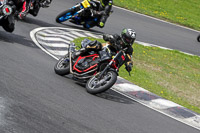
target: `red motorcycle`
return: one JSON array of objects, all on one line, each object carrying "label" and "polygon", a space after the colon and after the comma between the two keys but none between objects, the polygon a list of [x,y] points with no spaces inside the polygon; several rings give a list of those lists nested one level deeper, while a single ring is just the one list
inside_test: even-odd
[{"label": "red motorcycle", "polygon": [[[112,47],[113,46],[109,45],[105,47],[100,51],[93,51],[87,52],[73,60],[71,55],[75,52],[77,52],[74,47],[76,47],[74,43],[71,43],[67,54],[59,60],[56,64],[54,68],[56,74],[63,76],[68,74],[72,74],[76,80],[81,81],[85,81],[86,83],[86,89],[88,93],[95,94],[103,92],[107,90],[113,86],[117,79],[118,73],[119,68],[122,66],[125,61],[125,52],[127,48],[116,52],[116,53],[113,57],[113,53],[111,51]],[[85,47],[83,42],[82,47]]]}]

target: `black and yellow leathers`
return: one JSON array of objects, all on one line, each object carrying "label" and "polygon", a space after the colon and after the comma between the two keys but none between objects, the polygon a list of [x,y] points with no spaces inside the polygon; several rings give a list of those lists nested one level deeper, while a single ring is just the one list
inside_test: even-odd
[{"label": "black and yellow leathers", "polygon": [[[97,7],[95,10],[92,10],[94,16],[101,16],[97,26],[101,28],[102,28],[104,27],[108,17],[110,16],[108,15],[110,15],[113,3],[113,0],[101,0],[99,1],[101,2],[97,1],[90,0],[90,1],[95,3]],[[88,24],[92,27],[94,25],[96,25],[96,22],[91,22]]]}]

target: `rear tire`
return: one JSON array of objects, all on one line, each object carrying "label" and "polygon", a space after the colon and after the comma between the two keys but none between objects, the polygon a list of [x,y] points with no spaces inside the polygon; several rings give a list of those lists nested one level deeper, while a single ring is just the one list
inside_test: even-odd
[{"label": "rear tire", "polygon": [[197,41],[200,42],[200,34],[197,38]]},{"label": "rear tire", "polygon": [[60,58],[62,59],[58,59],[60,60],[55,64],[54,69],[55,73],[62,76],[66,75],[70,73],[70,62],[68,58],[64,57]]},{"label": "rear tire", "polygon": [[59,19],[63,17],[68,13],[72,14],[71,13],[71,9],[67,9],[69,10],[64,11],[57,16],[56,18],[56,22],[59,23],[69,20],[67,19],[63,20],[63,21]]},{"label": "rear tire", "polygon": [[103,78],[106,78],[107,75],[108,79],[107,81],[106,79],[106,84],[102,83],[103,84],[105,84],[101,86],[101,85],[98,87],[93,88],[95,83],[96,82],[100,82],[96,80],[98,80],[95,75],[94,77],[93,77],[88,80],[86,85],[86,89],[88,93],[92,94],[96,94],[101,93],[109,89],[113,86],[117,79],[117,75],[116,72],[112,71],[108,71],[106,75],[103,76]]}]

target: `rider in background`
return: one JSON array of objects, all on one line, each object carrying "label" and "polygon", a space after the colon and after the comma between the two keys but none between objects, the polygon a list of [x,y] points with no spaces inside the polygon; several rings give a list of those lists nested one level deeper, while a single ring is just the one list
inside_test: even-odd
[{"label": "rider in background", "polygon": [[[123,29],[120,35],[116,34],[112,35],[108,34],[104,34],[103,37],[104,40],[108,42],[107,44],[111,45],[115,50],[113,51],[119,51],[124,49],[127,48],[126,52],[125,50],[126,55],[125,62],[126,69],[129,73],[132,69],[133,64],[132,57],[133,50],[132,46],[136,38],[136,32],[132,29],[131,29],[125,28],[127,29]],[[86,48],[82,48],[78,51],[73,54],[72,57],[74,59],[83,54],[86,52],[91,51],[99,51],[103,50],[104,47],[106,47],[105,44],[101,44],[101,43],[97,41],[93,41],[93,42],[89,44]]]},{"label": "rider in background", "polygon": [[[100,16],[100,19],[97,26],[101,28],[103,28],[107,20],[107,19],[109,16],[112,8],[113,0],[101,0],[99,1],[101,2],[97,1],[90,0],[90,2],[94,2],[97,6],[97,8],[90,11],[93,13],[93,16]],[[94,25],[96,25],[96,22],[89,22],[88,25],[90,25],[92,27]]]},{"label": "rider in background", "polygon": [[16,14],[19,19],[23,19],[27,14],[28,13],[31,2],[31,0],[13,0],[13,1],[15,4],[17,8],[18,13]]},{"label": "rider in background", "polygon": [[[51,3],[52,0],[14,0],[14,2],[17,7],[17,9],[19,13],[17,15],[19,19],[24,19],[29,12],[30,8],[32,3],[36,3],[37,4],[33,5],[33,10],[30,11],[30,14],[34,15],[32,16],[37,16],[37,15],[39,11],[40,7],[47,6]],[[32,2],[35,1],[37,2]],[[41,1],[43,2],[40,2]]]}]

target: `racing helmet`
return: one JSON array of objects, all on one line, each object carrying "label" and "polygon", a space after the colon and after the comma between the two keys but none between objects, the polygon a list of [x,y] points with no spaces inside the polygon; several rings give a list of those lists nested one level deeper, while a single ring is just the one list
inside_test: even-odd
[{"label": "racing helmet", "polygon": [[125,46],[132,46],[132,45],[134,42],[136,38],[136,32],[132,29],[131,29],[125,28],[127,29],[123,29],[121,33],[121,38]]}]

